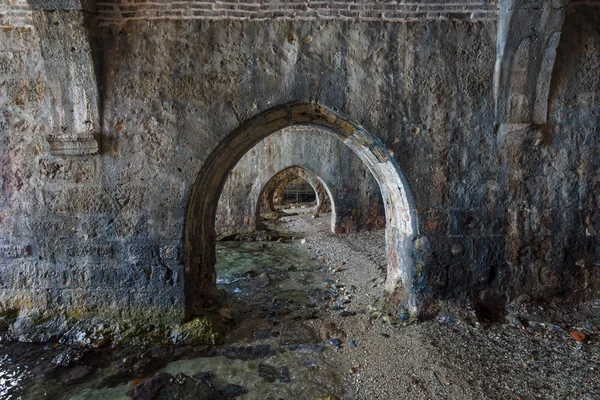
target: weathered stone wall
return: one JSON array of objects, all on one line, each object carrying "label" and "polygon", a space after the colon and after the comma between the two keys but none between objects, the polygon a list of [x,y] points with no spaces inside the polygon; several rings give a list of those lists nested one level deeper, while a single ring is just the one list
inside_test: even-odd
[{"label": "weathered stone wall", "polygon": [[[541,131],[542,143],[537,147],[539,135],[531,148],[531,139],[526,139],[520,146],[529,146],[529,157],[517,159],[520,171],[519,184],[510,187],[509,195],[524,206],[519,210],[513,210],[508,225],[511,239],[520,236],[521,243],[532,243],[521,248],[516,256],[522,259],[535,258],[534,276],[564,292],[573,291],[582,296],[600,290],[600,55],[600,1],[585,3],[575,2],[567,13],[557,53],[557,59],[552,79],[548,126]],[[532,186],[541,190],[531,190]],[[512,240],[507,240],[508,248]]]},{"label": "weathered stone wall", "polygon": [[[21,307],[153,318],[182,315],[184,302],[183,233],[186,207],[194,180],[210,153],[242,122],[272,107],[293,101],[318,102],[358,122],[390,151],[408,180],[418,218],[419,237],[416,241],[414,290],[424,297],[445,298],[466,295],[484,296],[493,288],[511,298],[524,292],[545,296],[597,293],[600,258],[598,164],[600,17],[596,1],[572,3],[566,14],[548,93],[547,123],[496,126],[494,83],[497,29],[493,2],[482,2],[486,15],[455,15],[448,3],[441,15],[415,15],[386,20],[386,12],[371,19],[329,11],[328,18],[291,12],[241,21],[227,11],[217,17],[183,19],[186,13],[161,14],[156,21],[147,14],[125,13],[125,3],[99,3],[102,29],[83,20],[92,15],[80,9],[57,11],[32,11],[19,1],[0,7],[0,180],[0,308]],[[48,136],[57,133],[52,108],[67,106],[74,101],[57,101],[57,95],[70,97],[69,88],[80,88],[82,82],[95,83],[99,99],[71,115],[99,117],[93,129],[101,150],[97,155],[63,156],[52,154]],[[83,78],[60,86],[45,65],[55,55]],[[67,57],[64,46],[70,43],[92,43],[82,57]],[[71,40],[49,40],[55,22]],[[43,51],[42,46],[62,46],[60,51]],[[101,7],[122,12],[117,18]],[[71,148],[87,148],[77,140]]]},{"label": "weathered stone wall", "polygon": [[[445,271],[440,268],[440,276],[447,278],[446,291],[450,296],[465,291],[480,290],[483,299],[490,293],[503,293],[508,299],[523,293],[546,298],[567,294],[597,293],[599,265],[596,224],[598,187],[598,135],[600,82],[597,77],[600,70],[598,62],[600,39],[598,28],[600,8],[590,3],[573,2],[568,8],[553,70],[548,102],[548,120],[547,124],[515,123],[498,126],[493,136],[495,143],[486,159],[470,167],[470,176],[481,175],[480,164],[496,165],[495,178],[476,191],[470,191],[466,185],[456,185],[463,204],[473,204],[473,209],[451,210],[447,221],[451,240],[447,242],[451,252],[459,253],[449,258]],[[478,209],[477,199],[488,206],[486,210]],[[446,252],[438,247],[437,255]]]},{"label": "weathered stone wall", "polygon": [[335,210],[332,226],[336,232],[342,233],[368,229],[375,229],[385,227],[385,214],[378,185],[367,168],[351,149],[329,132],[303,127],[294,127],[267,137],[248,152],[244,156],[230,173],[222,193],[217,212],[217,232],[226,232],[256,229],[255,217],[261,191],[272,176],[284,169],[295,166],[303,167],[316,174],[327,186],[332,196]]},{"label": "weathered stone wall", "polygon": [[25,225],[31,225],[38,213],[44,209],[41,186],[42,182],[38,165],[43,156],[46,147],[44,137],[50,132],[46,109],[49,108],[48,99],[48,86],[45,79],[37,32],[29,27],[23,26],[3,27],[0,31],[0,181],[0,302],[2,306],[18,303],[28,306],[46,307],[47,303],[46,289],[47,283],[40,275],[46,273],[50,276],[56,267],[50,264],[37,261],[37,247],[35,242],[38,236],[28,232],[21,233]]},{"label": "weathered stone wall", "polygon": [[71,315],[94,314],[127,317],[130,309],[136,310],[133,316],[176,318],[182,316],[183,286],[179,245],[181,233],[173,234],[172,241],[157,245],[148,240],[148,215],[144,208],[146,189],[128,180],[126,185],[119,184],[109,156],[89,156],[98,150],[94,133],[99,132],[100,101],[97,96],[97,55],[93,51],[96,32],[89,32],[95,26],[86,22],[92,15],[76,10],[55,12],[28,11],[29,23],[6,26],[0,31],[0,207],[0,309],[24,308],[65,312]]}]

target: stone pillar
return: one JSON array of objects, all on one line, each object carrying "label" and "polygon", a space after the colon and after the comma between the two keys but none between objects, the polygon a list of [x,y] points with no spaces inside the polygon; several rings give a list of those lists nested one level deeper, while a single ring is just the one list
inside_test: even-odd
[{"label": "stone pillar", "polygon": [[567,0],[499,0],[497,48],[494,82],[496,118],[497,124],[512,123],[531,123],[542,124],[547,122],[548,99],[552,72],[562,27],[565,17]]},{"label": "stone pillar", "polygon": [[47,137],[51,154],[57,156],[87,155],[98,153],[99,147],[101,101],[98,88],[98,57],[94,57],[93,34],[95,27],[95,5],[93,1],[71,0],[28,0],[30,6],[34,11],[33,20],[40,42],[40,49],[44,62],[44,68],[50,92],[50,112],[49,119],[52,131]]}]

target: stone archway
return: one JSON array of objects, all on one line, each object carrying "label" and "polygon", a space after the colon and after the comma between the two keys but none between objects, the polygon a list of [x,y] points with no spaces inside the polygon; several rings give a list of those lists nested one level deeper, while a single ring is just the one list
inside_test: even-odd
[{"label": "stone archway", "polygon": [[[334,201],[328,186],[321,177],[317,175],[313,172],[303,167],[299,167],[297,170],[293,171],[295,175],[309,183],[313,189],[316,195],[317,205],[314,212],[330,212]],[[281,197],[282,193],[285,189],[285,185],[289,183],[289,181],[283,181],[280,186],[274,187],[272,193],[266,195],[270,200],[272,202],[277,200]]]},{"label": "stone archway", "polygon": [[407,181],[394,160],[380,141],[359,125],[318,104],[310,103],[289,103],[265,111],[243,123],[222,140],[204,163],[194,183],[187,207],[183,241],[185,252],[185,292],[186,314],[188,318],[202,313],[206,308],[215,304],[220,294],[216,288],[215,255],[216,234],[215,229],[215,214],[221,192],[229,173],[244,154],[258,142],[273,133],[292,125],[313,125],[328,130],[352,149],[367,166],[379,184],[386,212],[386,247],[387,267],[386,290],[391,291],[400,287],[405,302],[411,311],[416,312],[418,308],[412,284],[416,274],[412,254],[413,240],[418,233],[418,227],[414,204]]},{"label": "stone archway", "polygon": [[335,232],[336,215],[335,210],[335,201],[328,186],[321,177],[312,171],[304,167],[298,166],[291,166],[280,171],[275,174],[265,183],[258,196],[256,212],[256,229],[262,229],[260,218],[261,210],[264,206],[269,212],[275,211],[274,200],[277,196],[277,191],[286,186],[290,182],[297,177],[303,179],[310,184],[315,192],[317,200],[317,204],[314,211],[315,213],[328,212],[332,212],[331,227],[332,231]]}]

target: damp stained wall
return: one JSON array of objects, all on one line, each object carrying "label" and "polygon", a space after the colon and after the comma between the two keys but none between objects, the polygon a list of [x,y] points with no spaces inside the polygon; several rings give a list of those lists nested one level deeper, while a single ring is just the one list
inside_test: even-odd
[{"label": "damp stained wall", "polygon": [[[317,102],[356,121],[383,143],[406,176],[415,201],[420,244],[414,255],[419,267],[413,288],[431,301],[497,291],[510,300],[523,293],[541,297],[568,296],[579,298],[597,294],[600,258],[599,122],[600,94],[600,2],[537,1],[538,9],[561,14],[544,25],[519,1],[463,1],[451,6],[441,1],[401,1],[394,5],[356,1],[340,7],[326,0],[316,9],[299,2],[221,2],[218,6],[192,1],[158,9],[151,3],[10,0],[0,7],[0,308],[32,309],[50,313],[92,313],[108,317],[181,318],[184,306],[183,233],[187,200],[196,176],[212,149],[242,122],[270,108],[293,101]],[[524,62],[539,53],[549,62],[540,67],[548,87],[524,84],[538,75]],[[506,101],[531,107],[546,106],[545,112],[500,115],[498,106]],[[520,27],[529,33],[530,44],[522,45]]]}]

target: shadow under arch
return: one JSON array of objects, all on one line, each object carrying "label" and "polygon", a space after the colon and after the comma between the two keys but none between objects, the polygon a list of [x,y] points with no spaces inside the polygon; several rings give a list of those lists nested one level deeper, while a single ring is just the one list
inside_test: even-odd
[{"label": "shadow under arch", "polygon": [[277,172],[264,184],[259,193],[256,208],[255,217],[257,230],[262,228],[261,221],[261,207],[263,199],[271,195],[273,190],[275,190],[278,183],[278,177],[287,172],[292,172],[296,174],[303,172],[306,175],[296,175],[300,178],[306,180],[306,182],[310,184],[317,196],[317,205],[315,209],[318,210],[323,201],[321,194],[319,193],[320,189],[310,180],[305,178],[311,178],[319,183],[325,191],[325,194],[328,198],[331,208],[331,231],[335,233],[336,222],[335,201],[331,191],[327,183],[317,174],[313,171],[303,166],[294,165],[294,166],[287,167]]},{"label": "shadow under arch", "polygon": [[387,275],[385,287],[389,292],[399,287],[404,301],[411,312],[417,312],[416,296],[412,284],[415,273],[415,264],[412,256],[413,240],[418,234],[418,226],[414,203],[407,180],[380,140],[370,134],[360,125],[319,104],[295,102],[274,107],[259,114],[244,122],[225,137],[203,163],[192,188],[187,206],[183,237],[185,256],[184,274],[185,286],[185,309],[186,319],[195,316],[218,303],[221,293],[216,289],[215,254],[216,237],[215,218],[218,201],[229,173],[245,153],[261,140],[273,133],[292,125],[312,125],[326,129],[334,134],[354,151],[366,165],[378,182],[385,207],[386,221],[385,235],[386,239]]}]

